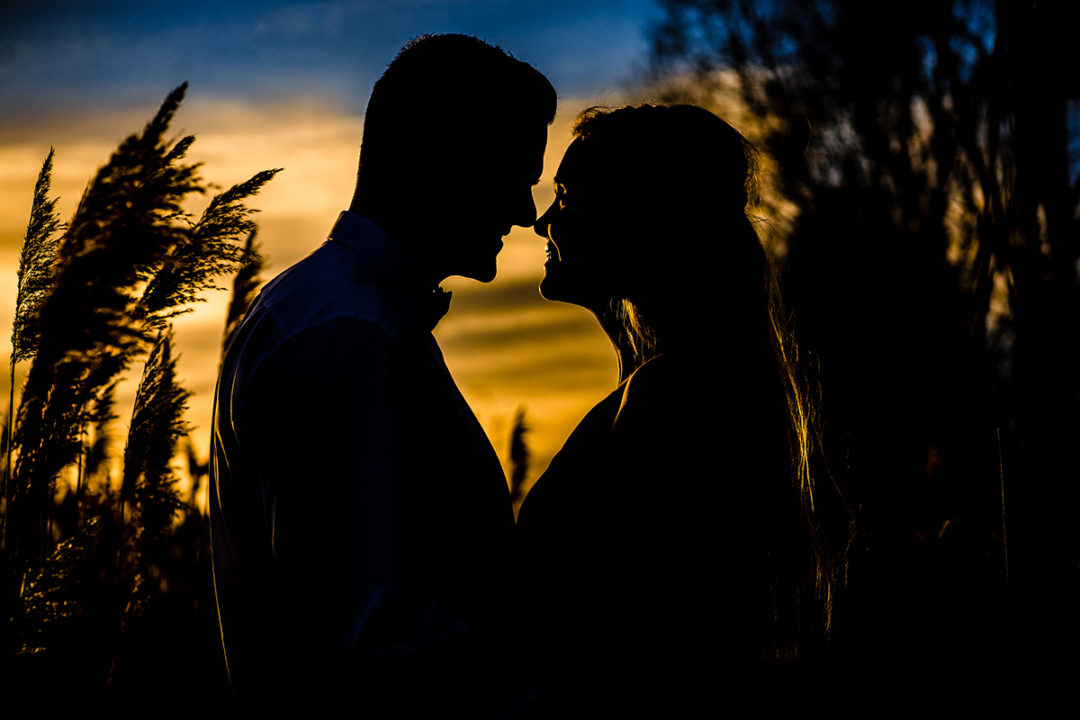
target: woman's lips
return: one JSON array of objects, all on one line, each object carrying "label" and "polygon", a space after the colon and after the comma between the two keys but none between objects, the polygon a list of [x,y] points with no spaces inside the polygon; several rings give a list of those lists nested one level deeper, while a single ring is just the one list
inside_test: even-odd
[{"label": "woman's lips", "polygon": [[545,247],[546,255],[546,263],[557,262],[561,262],[561,256],[558,248],[554,241],[549,239],[549,240]]}]

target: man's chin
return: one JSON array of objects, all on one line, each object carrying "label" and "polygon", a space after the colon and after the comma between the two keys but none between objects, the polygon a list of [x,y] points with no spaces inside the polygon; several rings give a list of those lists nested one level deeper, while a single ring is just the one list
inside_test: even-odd
[{"label": "man's chin", "polygon": [[504,246],[501,240],[497,240],[491,243],[485,252],[477,252],[470,255],[461,254],[457,257],[459,269],[455,274],[484,283],[488,283],[495,279],[497,272],[497,256]]},{"label": "man's chin", "polygon": [[545,274],[539,285],[539,293],[545,299],[551,301],[574,302],[568,298],[568,294],[562,283],[555,279],[549,274]]}]

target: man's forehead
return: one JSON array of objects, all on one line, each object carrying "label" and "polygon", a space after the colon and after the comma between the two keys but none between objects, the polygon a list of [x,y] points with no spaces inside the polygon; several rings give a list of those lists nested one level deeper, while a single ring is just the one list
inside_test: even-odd
[{"label": "man's forehead", "polygon": [[505,166],[511,166],[532,172],[536,180],[542,171],[544,150],[546,146],[548,129],[546,125],[537,123],[481,133],[472,145],[478,155],[487,156],[487,161]]},{"label": "man's forehead", "polygon": [[542,152],[546,144],[548,132],[548,125],[538,122],[523,123],[517,122],[493,129],[487,135],[499,149],[523,152]]}]

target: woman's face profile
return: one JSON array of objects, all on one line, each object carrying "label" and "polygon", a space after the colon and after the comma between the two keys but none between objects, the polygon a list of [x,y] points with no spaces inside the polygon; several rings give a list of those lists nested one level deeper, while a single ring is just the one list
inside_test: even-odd
[{"label": "woman's face profile", "polygon": [[604,178],[604,168],[598,166],[595,156],[581,139],[575,139],[567,150],[555,176],[555,200],[534,225],[535,233],[547,239],[545,275],[539,287],[543,298],[577,304],[593,310],[602,309],[611,298],[618,296],[620,258],[615,236],[624,212],[618,207],[611,181]]}]

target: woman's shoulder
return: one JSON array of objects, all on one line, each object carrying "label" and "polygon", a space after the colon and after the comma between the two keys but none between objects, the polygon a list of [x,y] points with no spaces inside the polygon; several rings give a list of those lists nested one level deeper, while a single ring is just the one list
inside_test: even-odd
[{"label": "woman's shoulder", "polygon": [[708,389],[711,385],[712,373],[708,370],[710,361],[699,353],[665,353],[656,356],[642,364],[630,375],[625,384],[628,389],[632,386],[636,392],[642,394],[677,387]]},{"label": "woman's shoulder", "polygon": [[605,473],[600,472],[608,452],[612,427],[618,412],[625,387],[624,382],[594,406],[578,424],[530,490],[522,505],[519,521],[525,520],[525,525],[534,515],[551,513],[564,514],[579,511],[574,505],[580,502],[582,496],[606,492],[601,486],[606,479]]},{"label": "woman's shoulder", "polygon": [[633,372],[624,384],[614,425],[615,431],[639,423],[654,425],[660,423],[681,422],[687,414],[694,416],[703,404],[708,404],[714,393],[712,382],[700,369],[696,362],[671,355],[660,355],[643,364]]}]

